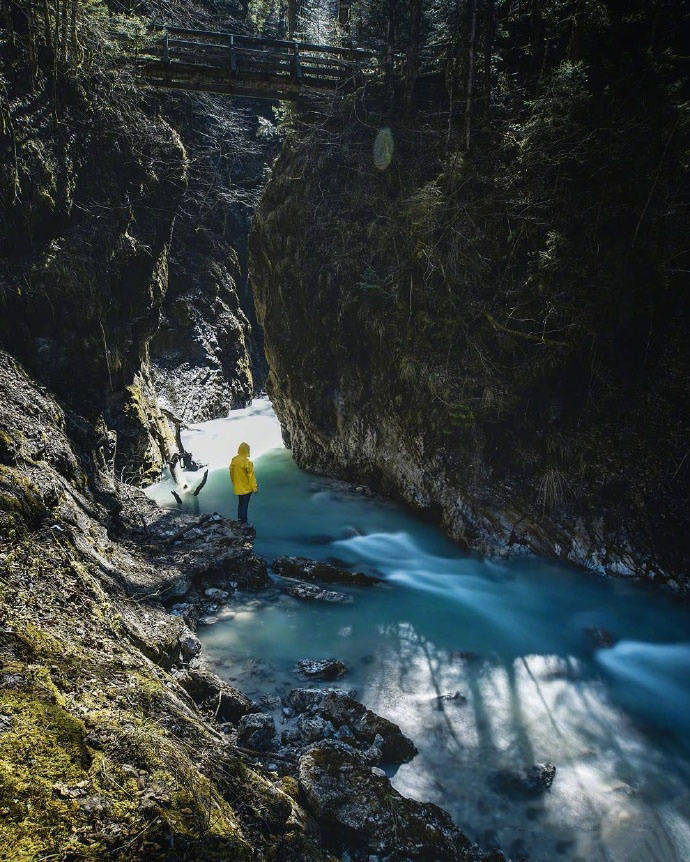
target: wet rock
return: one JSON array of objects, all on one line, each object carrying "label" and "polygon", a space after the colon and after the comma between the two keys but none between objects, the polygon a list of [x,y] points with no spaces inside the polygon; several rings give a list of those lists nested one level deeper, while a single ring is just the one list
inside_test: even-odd
[{"label": "wet rock", "polygon": [[467,703],[467,698],[458,691],[454,691],[456,692],[440,695],[435,699],[438,710],[442,710],[445,704],[454,704],[457,706],[461,706]]},{"label": "wet rock", "polygon": [[274,572],[284,577],[293,578],[311,582],[332,583],[361,586],[370,586],[377,583],[379,579],[361,572],[353,572],[345,568],[323,562],[301,557],[282,557],[275,559],[271,566]]},{"label": "wet rock", "polygon": [[317,714],[328,720],[338,729],[346,725],[351,731],[355,739],[368,746],[373,745],[377,735],[382,738],[381,757],[386,762],[407,762],[417,754],[416,746],[402,732],[398,726],[373,712],[341,690],[337,689],[295,689],[287,695],[287,703],[299,714],[308,712],[313,715]]},{"label": "wet rock", "polygon": [[262,713],[252,713],[242,717],[238,726],[238,743],[242,746],[260,751],[270,749],[273,745],[275,734],[275,726],[273,718],[269,715]]},{"label": "wet rock", "polygon": [[195,627],[198,621],[200,614],[200,609],[197,603],[189,601],[177,603],[170,608],[170,611],[173,615],[181,617],[189,627]]},{"label": "wet rock", "polygon": [[181,635],[179,639],[179,644],[183,659],[188,661],[190,659],[198,655],[201,650],[201,643],[196,635],[187,628]]},{"label": "wet rock", "polygon": [[597,649],[604,648],[610,648],[614,646],[618,639],[609,631],[602,627],[593,626],[585,629],[585,634],[592,645]]},{"label": "wet rock", "polygon": [[298,719],[297,728],[301,740],[308,744],[320,740],[333,737],[336,732],[335,728],[331,722],[320,716],[311,716],[304,714]]},{"label": "wet rock", "polygon": [[375,765],[381,762],[383,759],[384,740],[380,734],[376,734],[372,743],[363,753],[363,757],[367,763]]},{"label": "wet rock", "polygon": [[297,673],[307,678],[320,679],[328,681],[333,681],[345,675],[348,670],[347,666],[342,662],[333,658],[318,660],[302,660],[297,663],[296,668]]},{"label": "wet rock", "polygon": [[333,603],[352,603],[352,597],[345,594],[323,589],[317,585],[284,578],[281,584],[282,587],[287,594],[295,598],[306,601],[321,601]]},{"label": "wet rock", "polygon": [[449,815],[436,806],[406,799],[391,787],[390,782],[380,770],[373,772],[360,755],[341,742],[326,741],[314,745],[299,758],[298,779],[307,810],[312,814],[341,854],[346,850],[383,859],[463,860],[473,858],[471,841],[452,823]]},{"label": "wet rock", "polygon": [[213,713],[219,721],[227,721],[236,722],[256,708],[250,699],[241,692],[222,680],[210,670],[200,667],[191,667],[176,675],[177,680],[197,704],[204,707]]},{"label": "wet rock", "polygon": [[556,773],[556,766],[549,762],[535,763],[525,771],[502,770],[495,773],[490,780],[490,784],[495,791],[505,796],[512,798],[531,797],[539,795],[551,787]]},{"label": "wet rock", "polygon": [[267,710],[273,710],[281,708],[281,699],[278,695],[264,694],[259,697],[259,703],[261,707]]}]

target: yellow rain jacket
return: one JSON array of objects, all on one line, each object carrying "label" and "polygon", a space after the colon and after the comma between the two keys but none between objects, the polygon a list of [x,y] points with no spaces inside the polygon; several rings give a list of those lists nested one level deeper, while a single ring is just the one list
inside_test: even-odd
[{"label": "yellow rain jacket", "polygon": [[238,454],[233,457],[229,468],[230,476],[233,486],[234,494],[240,495],[258,491],[257,483],[254,471],[253,462],[249,459],[250,447],[246,442],[242,442],[238,448]]}]

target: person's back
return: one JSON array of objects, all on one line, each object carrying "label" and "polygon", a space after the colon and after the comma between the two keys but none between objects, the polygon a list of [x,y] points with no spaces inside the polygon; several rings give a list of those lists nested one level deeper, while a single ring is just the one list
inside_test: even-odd
[{"label": "person's back", "polygon": [[258,488],[253,463],[249,458],[250,448],[247,443],[243,442],[238,446],[238,453],[232,458],[229,469],[230,476],[234,492],[238,497],[238,520],[243,523],[247,523],[248,507],[251,494],[258,492]]}]

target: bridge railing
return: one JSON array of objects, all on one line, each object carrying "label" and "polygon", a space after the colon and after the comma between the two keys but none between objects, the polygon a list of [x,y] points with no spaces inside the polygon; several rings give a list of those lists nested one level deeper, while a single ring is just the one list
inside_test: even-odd
[{"label": "bridge railing", "polygon": [[139,61],[151,71],[152,64],[159,70],[168,68],[170,73],[196,74],[203,69],[207,73],[215,73],[244,80],[288,82],[315,88],[334,88],[345,79],[372,73],[385,68],[387,60],[386,56],[370,50],[251,36],[222,32],[191,29],[169,26],[153,25],[150,29],[153,37],[139,51]]}]

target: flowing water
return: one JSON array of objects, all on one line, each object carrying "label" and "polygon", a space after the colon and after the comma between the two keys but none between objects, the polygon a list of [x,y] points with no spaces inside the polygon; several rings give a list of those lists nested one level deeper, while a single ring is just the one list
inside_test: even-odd
[{"label": "flowing water", "polygon": [[[402,794],[441,804],[473,839],[487,846],[498,844],[515,859],[641,862],[690,860],[690,610],[651,590],[601,578],[531,557],[500,563],[464,554],[437,530],[397,504],[360,494],[350,485],[300,472],[282,446],[279,427],[267,400],[256,400],[252,407],[192,428],[183,437],[186,446],[213,470],[200,497],[185,499],[185,507],[233,516],[236,512],[226,465],[242,439],[250,443],[261,492],[250,500],[250,519],[257,529],[256,551],[270,560],[283,553],[338,560],[384,578],[376,588],[336,589],[351,594],[352,604],[304,603],[273,590],[238,598],[217,623],[198,632],[219,673],[254,697],[283,693],[299,683],[292,668],[299,659],[338,657],[351,669],[342,682],[368,706],[399,724],[420,750],[414,761],[388,773]],[[558,767],[552,788],[540,795],[526,797],[505,780],[506,771],[518,771],[545,760]],[[585,630],[604,627],[618,639],[612,648],[598,650]],[[165,480],[148,491],[161,505],[171,505],[170,482]]]}]

